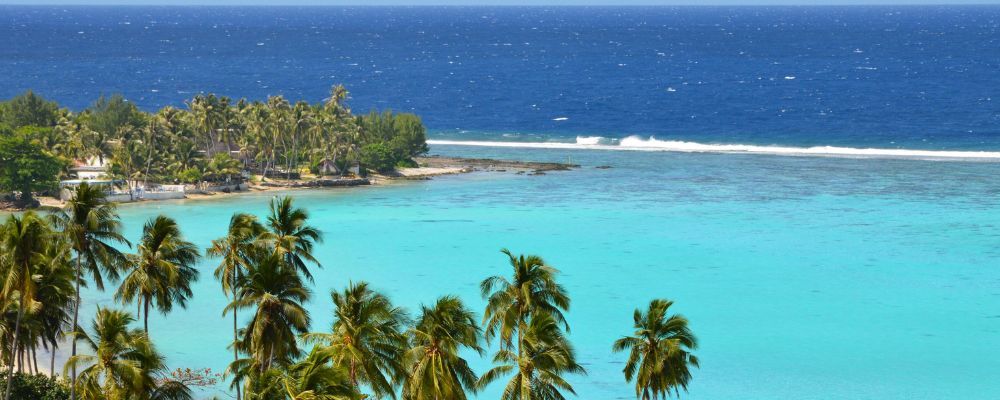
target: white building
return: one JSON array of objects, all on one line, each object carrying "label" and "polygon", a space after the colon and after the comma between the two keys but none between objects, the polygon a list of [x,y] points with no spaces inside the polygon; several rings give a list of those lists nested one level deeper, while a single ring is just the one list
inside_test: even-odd
[{"label": "white building", "polygon": [[93,156],[84,161],[75,160],[74,167],[70,169],[77,175],[78,179],[83,180],[104,179],[107,175],[107,168],[108,170],[107,160],[105,160],[100,157]]}]

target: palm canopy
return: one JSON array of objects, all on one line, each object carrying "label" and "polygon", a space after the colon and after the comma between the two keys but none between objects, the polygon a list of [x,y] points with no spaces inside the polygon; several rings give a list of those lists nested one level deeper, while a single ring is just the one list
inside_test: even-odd
[{"label": "palm canopy", "polygon": [[295,271],[285,266],[283,258],[275,254],[270,254],[251,264],[246,275],[239,280],[236,298],[224,309],[224,314],[237,310],[253,309],[253,314],[248,324],[241,332],[241,336],[236,344],[238,349],[251,357],[246,362],[242,360],[234,362],[230,369],[238,375],[245,364],[250,363],[259,373],[275,365],[289,365],[290,361],[301,354],[296,341],[296,336],[307,331],[310,323],[310,317],[303,304],[309,300],[311,294]]},{"label": "palm canopy", "polygon": [[[266,255],[268,251],[262,239],[265,229],[254,215],[243,213],[236,213],[231,218],[226,236],[212,241],[211,246],[206,250],[206,254],[211,257],[221,258],[221,262],[214,272],[215,276],[221,283],[223,293],[227,296],[233,295],[234,299],[238,288],[239,281],[255,260]],[[238,322],[237,311],[233,309],[233,343],[238,342]],[[239,349],[234,345],[234,361],[239,361]],[[239,386],[238,382],[235,382],[238,400],[240,399]]]},{"label": "palm canopy", "polygon": [[403,386],[402,397],[407,400],[437,400],[444,399],[463,400],[467,399],[466,392],[475,392],[475,385],[478,378],[465,359],[460,356],[460,351],[465,349],[472,350],[482,355],[484,351],[480,345],[481,331],[477,324],[475,314],[467,309],[457,297],[447,296],[438,299],[432,307],[423,306],[414,327],[409,330],[410,347],[405,356],[408,374]]},{"label": "palm canopy", "polygon": [[9,349],[9,359],[5,360],[8,374],[4,398],[10,398],[14,359],[22,347],[21,334],[24,329],[22,321],[26,311],[35,312],[40,306],[36,297],[41,266],[45,263],[46,251],[52,237],[52,232],[47,222],[35,213],[29,211],[22,216],[10,215],[0,229],[0,272],[3,276],[3,284],[0,288],[0,298],[3,308],[8,308],[15,302],[17,311],[12,338]]},{"label": "palm canopy", "polygon": [[56,226],[61,228],[69,238],[77,255],[78,276],[86,269],[98,290],[104,290],[104,275],[114,281],[118,279],[120,271],[126,263],[126,257],[115,245],[132,246],[122,234],[122,226],[115,204],[106,201],[106,195],[102,188],[83,182],[76,189],[71,199],[67,201],[66,208],[52,217]]},{"label": "palm canopy", "polygon": [[149,307],[153,306],[163,314],[170,312],[175,304],[186,309],[187,300],[192,296],[191,285],[198,277],[198,271],[193,267],[200,257],[197,247],[192,243],[184,239],[177,224],[173,219],[162,215],[149,220],[144,226],[141,238],[137,245],[137,254],[129,256],[129,273],[123,280],[114,297],[125,303],[139,302],[144,314],[144,324],[148,327]]},{"label": "palm canopy", "polygon": [[0,229],[0,271],[3,275],[2,294],[3,299],[12,299],[26,307],[30,307],[35,301],[35,294],[40,264],[44,264],[45,257],[48,245],[53,238],[53,233],[48,223],[36,213],[30,211],[20,216],[11,214]]},{"label": "palm canopy", "polygon": [[371,388],[377,397],[395,397],[394,386],[400,382],[405,374],[402,362],[406,339],[402,331],[410,320],[403,309],[392,305],[388,297],[370,289],[366,282],[351,283],[342,292],[332,291],[331,296],[334,306],[334,321],[330,333],[310,333],[302,336],[306,342],[323,344],[331,355],[333,364],[348,369],[351,380],[356,386],[362,384]]},{"label": "palm canopy", "polygon": [[191,399],[190,392],[181,384],[175,381],[168,381],[159,379],[166,370],[164,359],[143,331],[129,328],[136,318],[124,311],[99,308],[91,329],[92,333],[76,332],[75,336],[91,350],[92,354],[76,355],[69,358],[66,365],[66,370],[79,366],[85,366],[79,376],[77,392],[83,400],[120,400]]},{"label": "palm canopy", "polygon": [[211,245],[206,251],[207,256],[221,259],[220,263],[214,272],[215,277],[221,282],[223,291],[227,296],[235,291],[235,280],[245,271],[261,249],[261,237],[265,231],[263,226],[254,215],[243,213],[236,213],[231,218],[226,236],[212,241]]},{"label": "palm canopy", "polygon": [[332,364],[332,353],[315,349],[310,352],[306,358],[289,366],[282,374],[280,378],[281,386],[289,400],[352,400],[364,398],[350,380],[347,370]]},{"label": "palm canopy", "polygon": [[528,319],[537,314],[548,314],[557,322],[562,324],[567,331],[569,328],[562,311],[569,311],[570,299],[564,287],[556,282],[555,278],[559,271],[553,267],[547,265],[541,257],[532,255],[514,256],[507,248],[500,251],[506,255],[513,270],[513,274],[510,280],[502,276],[492,276],[483,280],[480,286],[483,297],[488,301],[484,314],[485,336],[488,341],[499,334],[502,347],[510,347],[514,345],[513,336]]},{"label": "palm canopy", "polygon": [[571,384],[562,377],[566,374],[586,374],[585,369],[576,362],[575,352],[569,341],[560,329],[560,325],[550,314],[537,314],[526,326],[519,352],[508,349],[502,349],[495,354],[493,362],[498,365],[485,373],[476,384],[479,389],[511,373],[512,375],[505,386],[500,400],[565,400],[562,391],[575,394]]},{"label": "palm canopy", "polygon": [[[72,322],[72,312],[76,304],[75,295],[76,291],[74,287],[75,274],[72,262],[71,246],[64,236],[57,236],[48,244],[44,259],[45,263],[40,266],[37,284],[37,298],[41,306],[32,317],[38,324],[38,336],[53,352],[63,338],[64,330],[73,330]],[[55,373],[53,364],[50,368],[50,373]]]},{"label": "palm canopy", "polygon": [[287,196],[273,198],[270,204],[270,214],[267,220],[275,252],[285,258],[287,264],[300,272],[307,280],[312,281],[313,278],[306,263],[311,263],[321,268],[320,263],[314,257],[312,253],[314,244],[322,241],[322,233],[316,228],[307,224],[309,216],[306,210],[294,207],[292,197]]},{"label": "palm canopy", "polygon": [[623,372],[627,381],[636,380],[636,397],[645,400],[666,398],[673,394],[679,395],[681,390],[686,391],[692,377],[689,366],[698,367],[698,359],[690,351],[697,349],[697,339],[688,327],[688,320],[680,315],[666,315],[673,302],[665,299],[656,299],[651,301],[646,312],[636,309],[633,316],[635,330],[633,335],[616,340],[613,346],[613,352],[629,351],[629,357]]}]

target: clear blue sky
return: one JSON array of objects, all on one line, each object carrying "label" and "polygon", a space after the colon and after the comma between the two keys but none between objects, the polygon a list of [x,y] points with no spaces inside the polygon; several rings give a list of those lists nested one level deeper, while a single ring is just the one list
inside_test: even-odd
[{"label": "clear blue sky", "polygon": [[635,5],[839,5],[890,4],[894,5],[913,4],[999,4],[1000,0],[0,0],[0,4],[59,5],[89,5],[93,4],[114,5],[620,5],[624,4]]}]

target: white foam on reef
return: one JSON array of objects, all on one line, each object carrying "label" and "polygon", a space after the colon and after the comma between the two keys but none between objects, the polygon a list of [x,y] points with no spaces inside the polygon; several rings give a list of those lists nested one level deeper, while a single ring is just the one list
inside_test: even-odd
[{"label": "white foam on reef", "polygon": [[596,145],[601,143],[604,138],[600,136],[576,136],[576,143],[583,145]]},{"label": "white foam on reef", "polygon": [[641,151],[662,151],[667,152],[761,154],[795,156],[815,156],[857,158],[888,158],[969,161],[981,161],[1000,162],[1000,151],[966,151],[866,148],[859,148],[828,146],[800,147],[750,145],[746,144],[709,144],[684,141],[662,140],[651,137],[645,138],[637,136],[631,136],[618,140],[616,144],[600,136],[588,137],[577,137],[575,143],[561,142],[472,141],[442,140],[427,140],[428,145],[437,145],[555,149],[578,150]]}]

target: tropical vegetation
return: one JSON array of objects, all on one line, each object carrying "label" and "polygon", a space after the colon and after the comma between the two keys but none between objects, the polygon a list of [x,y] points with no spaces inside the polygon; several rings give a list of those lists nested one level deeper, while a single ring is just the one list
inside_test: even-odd
[{"label": "tropical vegetation", "polygon": [[[149,313],[182,310],[195,294],[191,286],[199,279],[202,253],[211,261],[220,290],[230,300],[219,314],[233,317],[232,360],[221,379],[238,400],[389,399],[419,400],[468,399],[496,384],[503,400],[557,400],[575,394],[573,382],[586,374],[570,338],[570,292],[560,281],[560,271],[538,256],[501,250],[509,267],[479,284],[485,304],[481,317],[461,299],[447,294],[410,312],[368,282],[351,282],[328,293],[330,324],[316,329],[308,305],[315,299],[312,279],[320,262],[313,251],[325,235],[291,197],[274,197],[266,217],[236,212],[223,232],[204,251],[186,239],[176,221],[164,215],[149,219],[134,242],[125,239],[117,209],[105,199],[103,192],[83,183],[65,209],[45,215],[30,211],[8,216],[0,228],[0,271],[4,283],[0,289],[0,350],[4,397],[83,400],[181,400],[194,398],[200,386],[216,387],[217,377],[206,370],[168,370],[169,360],[149,337]],[[684,317],[669,312],[673,302],[660,298],[633,314],[632,333],[613,343],[614,352],[629,352],[622,375],[635,385],[636,398],[648,400],[679,396],[688,389],[698,363],[696,339]],[[123,308],[102,304],[89,322],[78,323],[82,286],[100,290],[113,285],[115,299]],[[53,351],[67,346],[72,349],[65,365],[39,366],[38,350]],[[493,367],[477,372],[474,358],[490,355]]]},{"label": "tropical vegetation", "polygon": [[320,103],[293,102],[279,95],[258,101],[206,94],[198,95],[178,107],[169,106],[148,112],[119,95],[99,98],[83,111],[71,111],[30,91],[0,103],[0,191],[10,194],[21,206],[34,204],[33,193],[54,193],[58,179],[72,177],[72,165],[95,160],[109,164],[111,177],[122,181],[131,188],[158,183],[230,182],[249,173],[266,178],[298,179],[306,172],[318,175],[339,175],[348,173],[352,166],[358,166],[360,174],[367,170],[387,172],[398,166],[416,166],[412,158],[427,152],[425,128],[417,115],[387,111],[355,115],[348,106],[349,94],[344,86],[332,87],[329,98]]}]

